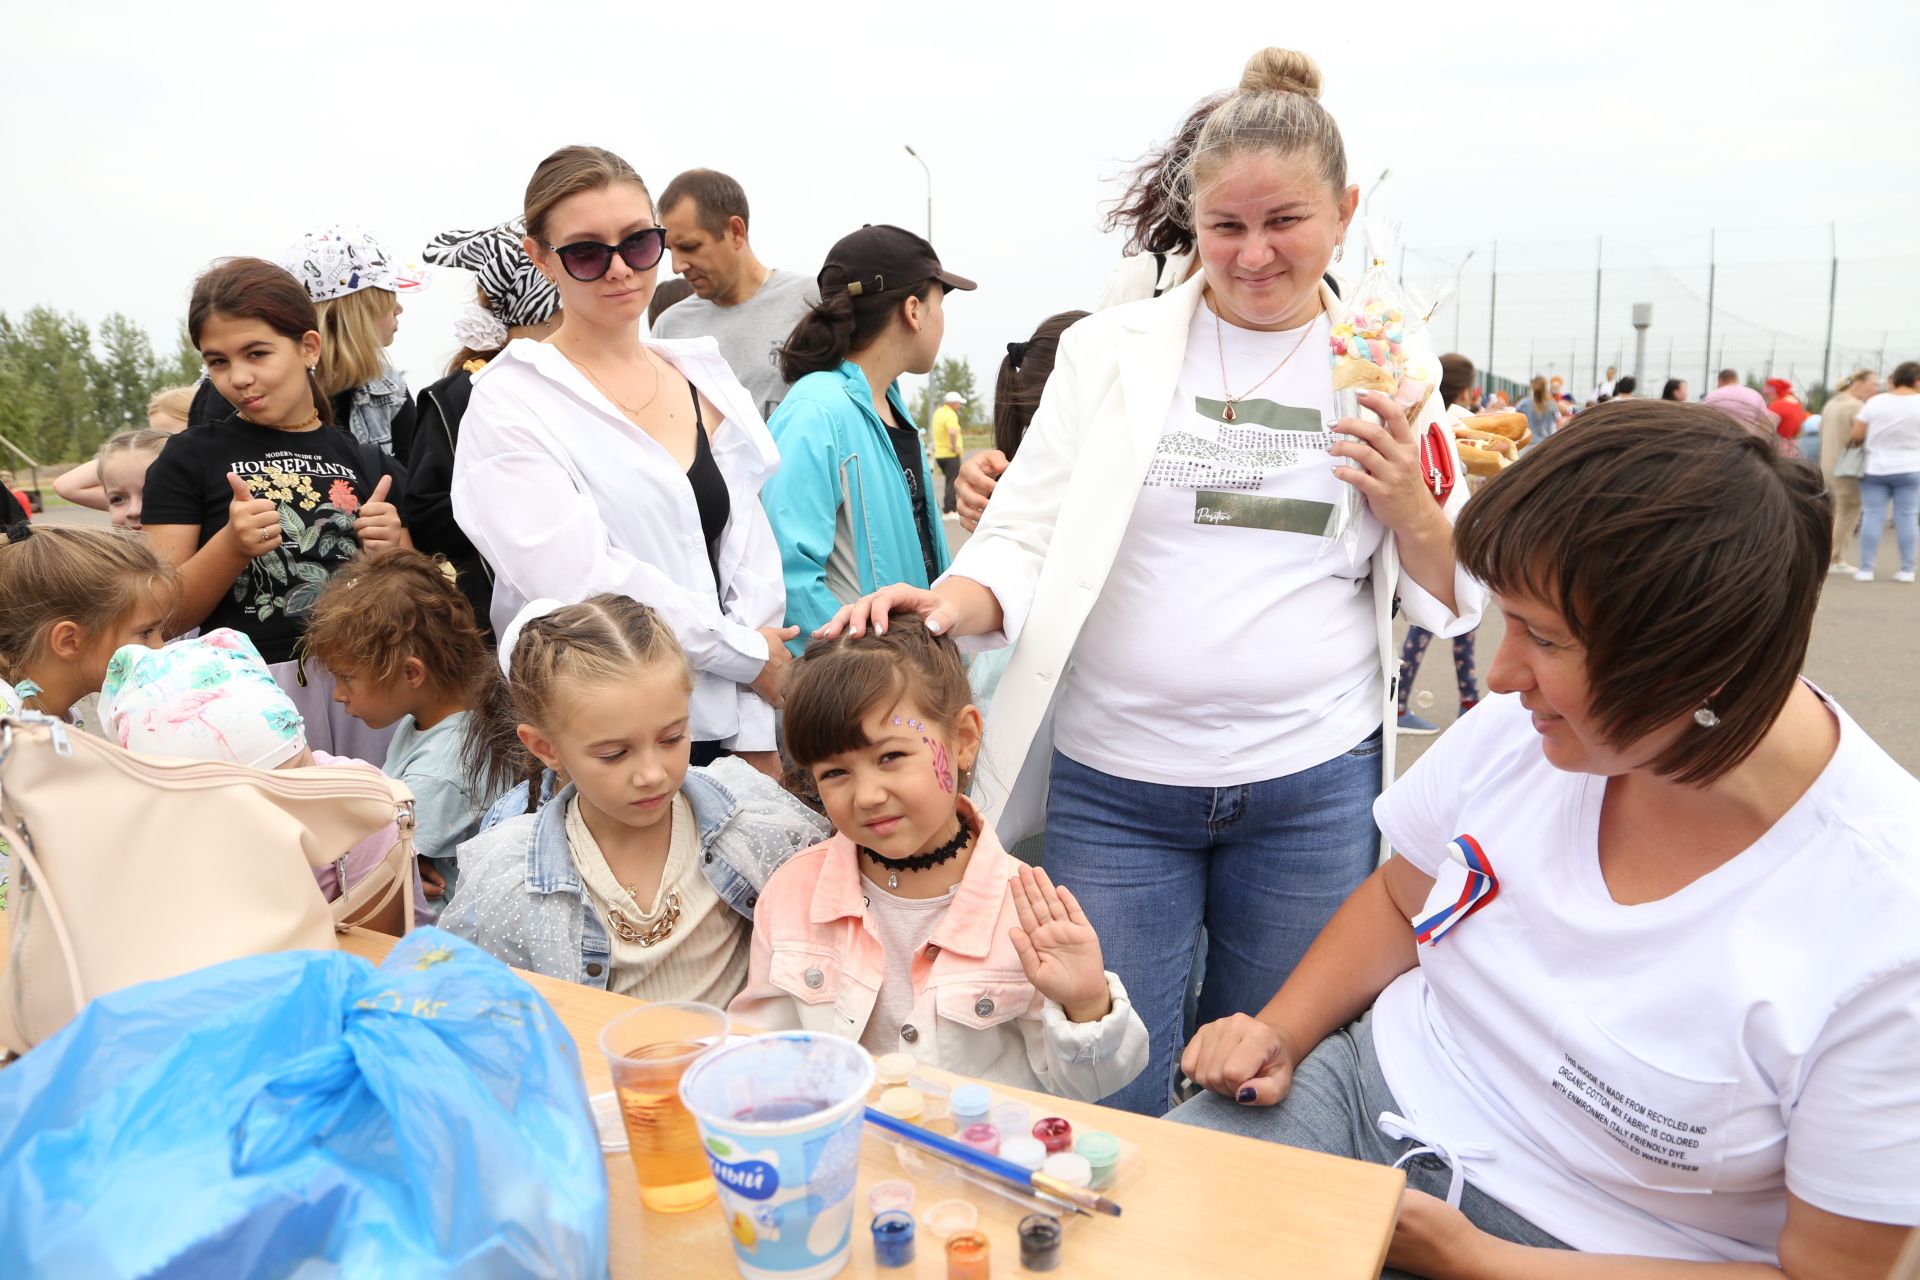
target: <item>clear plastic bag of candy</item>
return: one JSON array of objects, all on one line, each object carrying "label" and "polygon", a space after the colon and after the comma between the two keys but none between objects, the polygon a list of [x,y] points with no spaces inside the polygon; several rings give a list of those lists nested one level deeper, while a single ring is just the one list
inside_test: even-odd
[{"label": "clear plastic bag of candy", "polygon": [[[1431,307],[1395,280],[1391,266],[1399,226],[1387,220],[1374,218],[1364,224],[1367,269],[1347,287],[1332,314],[1329,357],[1332,366],[1336,420],[1355,418],[1378,425],[1379,417],[1361,405],[1359,395],[1370,390],[1397,400],[1411,422],[1438,379],[1425,335]],[[1368,502],[1360,490],[1343,484],[1322,553],[1342,555],[1356,571],[1361,567],[1361,529]],[[1335,440],[1354,440],[1354,436],[1335,430]],[[1351,460],[1341,459],[1342,466],[1359,466]]]}]

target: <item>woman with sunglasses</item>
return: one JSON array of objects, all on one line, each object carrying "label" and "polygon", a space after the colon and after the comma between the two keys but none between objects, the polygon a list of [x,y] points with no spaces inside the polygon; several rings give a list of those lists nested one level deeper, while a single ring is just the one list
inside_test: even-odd
[{"label": "woman with sunglasses", "polygon": [[711,338],[655,340],[641,334],[666,236],[642,179],[622,158],[601,148],[571,146],[542,160],[528,184],[524,202],[525,252],[557,290],[566,323],[544,339],[516,338],[476,374],[454,461],[451,500],[456,521],[494,573],[491,620],[498,635],[530,599],[577,601],[601,592],[619,592],[651,606],[669,622],[696,672],[688,728],[696,766],[730,752],[777,773],[774,714],[787,655],[781,561],[760,502],[760,489],[779,464],[771,435]]}]

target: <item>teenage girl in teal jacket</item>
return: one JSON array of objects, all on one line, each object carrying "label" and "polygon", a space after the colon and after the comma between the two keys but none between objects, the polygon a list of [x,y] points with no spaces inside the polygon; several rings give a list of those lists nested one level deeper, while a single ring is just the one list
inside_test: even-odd
[{"label": "teenage girl in teal jacket", "polygon": [[836,243],[817,279],[822,300],[799,322],[781,353],[782,374],[794,384],[768,423],[782,457],[779,470],[763,489],[762,501],[782,552],[788,623],[801,629],[789,646],[800,653],[813,630],[827,622],[842,605],[893,581],[929,586],[948,566],[949,552],[921,437],[902,403],[896,383],[902,373],[926,374],[933,368],[944,332],[943,296],[951,290],[972,290],[975,283],[944,270],[928,241],[894,226],[867,226]]}]

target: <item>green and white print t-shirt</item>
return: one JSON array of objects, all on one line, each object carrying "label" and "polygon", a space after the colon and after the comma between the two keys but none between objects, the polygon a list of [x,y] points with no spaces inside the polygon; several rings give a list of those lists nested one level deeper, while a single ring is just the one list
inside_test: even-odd
[{"label": "green and white print t-shirt", "polygon": [[[1222,324],[1204,304],[1191,324],[1185,361],[1160,439],[1111,570],[1078,638],[1056,707],[1055,744],[1068,758],[1111,775],[1177,787],[1237,785],[1295,774],[1349,751],[1380,726],[1383,691],[1368,569],[1385,530],[1364,512],[1352,555],[1332,546],[1326,532],[1347,484],[1335,476],[1329,429],[1335,419],[1325,314],[1301,331],[1261,332]],[[1225,421],[1222,358],[1227,388],[1244,396]],[[1283,370],[1261,382],[1297,346]]]},{"label": "green and white print t-shirt", "polygon": [[254,494],[277,502],[282,536],[278,550],[253,560],[201,625],[208,632],[225,626],[248,635],[269,665],[291,660],[311,609],[333,574],[360,551],[354,528],[357,515],[384,475],[395,477],[387,498],[405,514],[404,474],[391,457],[334,426],[288,431],[259,426],[232,415],[173,436],[148,470],[142,519],[147,526],[198,524],[202,546],[226,525],[233,493],[226,475],[238,474]]}]

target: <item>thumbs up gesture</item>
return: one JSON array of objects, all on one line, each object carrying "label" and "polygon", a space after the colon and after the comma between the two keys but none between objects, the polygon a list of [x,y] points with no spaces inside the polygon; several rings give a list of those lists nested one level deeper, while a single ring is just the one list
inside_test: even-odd
[{"label": "thumbs up gesture", "polygon": [[368,552],[404,545],[404,530],[397,507],[387,499],[393,483],[392,475],[383,475],[369,498],[361,507],[356,518],[355,532],[363,551]]},{"label": "thumbs up gesture", "polygon": [[228,477],[233,496],[229,509],[229,519],[224,531],[240,554],[249,559],[261,557],[278,550],[282,535],[277,505],[271,499],[256,497],[237,474],[229,473]]}]

